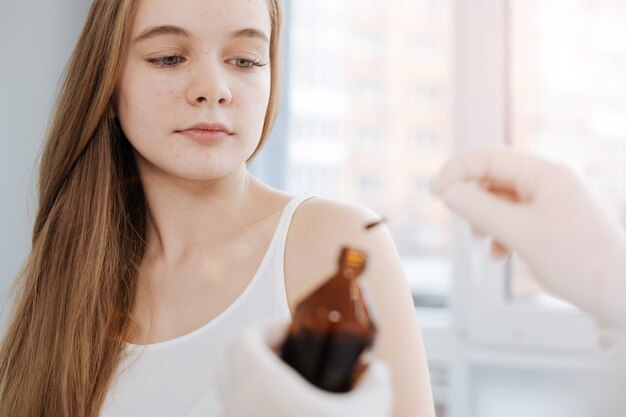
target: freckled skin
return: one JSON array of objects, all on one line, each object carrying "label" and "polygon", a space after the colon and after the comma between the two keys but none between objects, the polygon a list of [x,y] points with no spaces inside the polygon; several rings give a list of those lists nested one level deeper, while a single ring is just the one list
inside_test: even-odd
[{"label": "freckled skin", "polygon": [[[254,67],[248,72],[243,71],[233,63],[238,59],[259,58],[261,62],[269,62],[269,44],[229,39],[228,34],[245,27],[257,28],[270,35],[271,23],[266,0],[228,0],[190,0],[188,7],[180,7],[178,0],[153,0],[140,3],[131,27],[132,40],[146,27],[165,23],[178,24],[193,34],[190,39],[173,36],[163,36],[130,46],[129,53],[117,85],[117,108],[121,127],[136,152],[138,166],[143,176],[149,171],[182,179],[198,181],[220,178],[243,166],[256,147],[261,135],[268,103],[271,79],[270,66]],[[199,144],[176,132],[199,122],[219,122],[235,133],[219,144]],[[184,57],[183,61],[170,68],[161,68],[145,59],[175,55]],[[253,51],[254,55],[242,55],[242,51]]]}]

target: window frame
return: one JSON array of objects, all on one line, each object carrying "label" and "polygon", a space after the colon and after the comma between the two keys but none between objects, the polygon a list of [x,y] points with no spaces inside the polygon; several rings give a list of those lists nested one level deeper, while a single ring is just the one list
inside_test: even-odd
[{"label": "window frame", "polygon": [[[452,314],[459,332],[466,335],[468,340],[483,344],[584,352],[597,351],[597,333],[593,319],[579,310],[556,309],[534,306],[507,299],[507,282],[511,278],[510,263],[495,264],[487,260],[484,251],[477,250],[468,227],[457,219],[454,228],[454,273],[451,297]],[[510,19],[509,10],[510,0],[455,0],[454,70],[454,148],[458,151],[474,147],[511,145],[510,47],[509,40]]]}]

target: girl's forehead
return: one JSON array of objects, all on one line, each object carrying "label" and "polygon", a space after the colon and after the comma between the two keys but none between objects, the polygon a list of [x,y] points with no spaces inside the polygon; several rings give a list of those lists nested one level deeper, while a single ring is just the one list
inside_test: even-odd
[{"label": "girl's forehead", "polygon": [[183,28],[192,36],[214,35],[228,33],[245,28],[255,28],[264,32],[269,36],[272,25],[269,12],[268,0],[187,0],[183,2],[179,0],[140,0],[132,21],[132,40],[150,28],[165,25],[177,26]]}]

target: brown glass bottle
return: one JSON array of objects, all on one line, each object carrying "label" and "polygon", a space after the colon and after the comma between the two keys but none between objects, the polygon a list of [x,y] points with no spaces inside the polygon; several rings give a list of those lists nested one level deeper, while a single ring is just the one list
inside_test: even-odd
[{"label": "brown glass bottle", "polygon": [[363,251],[345,247],[341,251],[338,271],[300,303],[297,308],[286,339],[282,346],[282,359],[296,370],[311,383],[322,389],[333,392],[344,392],[349,391],[362,369],[359,359],[362,353],[373,346],[376,332],[372,311],[359,278],[365,267],[366,255]]}]

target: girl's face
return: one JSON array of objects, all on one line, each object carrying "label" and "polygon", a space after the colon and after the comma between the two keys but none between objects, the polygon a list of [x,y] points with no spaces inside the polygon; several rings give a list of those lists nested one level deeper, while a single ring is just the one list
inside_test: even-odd
[{"label": "girl's face", "polygon": [[[132,23],[129,51],[116,90],[117,101],[116,108],[121,127],[137,153],[137,161],[140,169],[154,169],[179,178],[198,180],[212,179],[224,176],[243,164],[254,151],[261,136],[270,93],[269,37],[272,30],[267,0],[141,0]],[[199,123],[221,124],[228,133],[215,132],[200,138],[193,132],[182,132]]]}]

